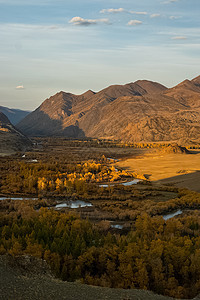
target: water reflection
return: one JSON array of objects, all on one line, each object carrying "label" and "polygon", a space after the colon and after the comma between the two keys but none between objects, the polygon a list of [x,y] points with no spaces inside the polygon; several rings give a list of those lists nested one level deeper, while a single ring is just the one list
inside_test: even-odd
[{"label": "water reflection", "polygon": [[98,186],[100,187],[104,187],[105,188],[110,186],[114,186],[118,184],[118,185],[129,186],[136,184],[140,181],[142,180],[139,179],[135,179],[133,180],[128,182],[122,183],[108,184],[102,184]]},{"label": "water reflection", "polygon": [[113,224],[109,226],[112,228],[121,229],[119,230],[123,229],[124,226],[119,224]]},{"label": "water reflection", "polygon": [[20,201],[25,200],[38,200],[38,198],[32,198],[18,197],[0,197],[0,201],[5,200],[22,200]]},{"label": "water reflection", "polygon": [[77,201],[70,201],[63,203],[58,204],[54,207],[57,209],[68,208],[73,208],[86,207],[90,207],[94,205],[91,203],[79,200],[75,200]]},{"label": "water reflection", "polygon": [[180,210],[175,211],[177,212],[166,214],[167,215],[163,215],[163,218],[165,221],[169,219],[174,217],[175,216],[182,214],[182,210],[178,209]]}]

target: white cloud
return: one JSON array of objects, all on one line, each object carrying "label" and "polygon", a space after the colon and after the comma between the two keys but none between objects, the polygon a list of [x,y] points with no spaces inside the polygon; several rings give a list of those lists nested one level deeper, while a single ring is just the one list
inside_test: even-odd
[{"label": "white cloud", "polygon": [[178,2],[180,0],[166,0],[168,1],[164,1],[163,4],[168,4]]},{"label": "white cloud", "polygon": [[150,17],[152,18],[156,18],[162,16],[160,14],[156,13],[155,14],[151,14]]},{"label": "white cloud", "polygon": [[24,86],[23,85],[20,85],[16,86],[16,89],[24,89]]},{"label": "white cloud", "polygon": [[99,12],[102,13],[121,13],[123,12],[132,14],[141,15],[146,15],[149,14],[145,11],[139,11],[127,10],[123,8],[117,8],[119,9],[111,8],[109,9],[103,9]]},{"label": "white cloud", "polygon": [[188,38],[185,36],[175,36],[170,39],[174,40],[185,40]]},{"label": "white cloud", "polygon": [[68,22],[74,25],[80,25],[85,26],[94,25],[98,23],[104,23],[109,24],[109,19],[86,19],[76,16],[78,17],[74,17]]},{"label": "white cloud", "polygon": [[125,9],[123,8],[114,9],[116,8],[111,8],[109,9],[103,9],[99,12],[102,13],[104,14],[105,13],[118,13],[125,12]]},{"label": "white cloud", "polygon": [[2,23],[0,24],[0,28],[1,32],[3,30],[21,30],[38,31],[46,31],[61,30],[65,30],[68,28],[62,25],[53,25],[55,24],[49,25],[45,25],[33,24],[15,23]]},{"label": "white cloud", "polygon": [[128,11],[132,14],[143,15],[147,15],[149,13],[145,12],[133,11]]},{"label": "white cloud", "polygon": [[32,5],[30,6],[38,6],[49,5],[53,5],[55,1],[53,0],[27,0],[29,1],[25,0],[0,0],[0,4],[12,5],[16,6],[20,6],[24,5],[28,6]]},{"label": "white cloud", "polygon": [[174,20],[181,18],[180,16],[170,16],[169,19]]},{"label": "white cloud", "polygon": [[130,20],[127,25],[131,26],[135,26],[143,24],[142,23],[142,21],[138,20]]}]

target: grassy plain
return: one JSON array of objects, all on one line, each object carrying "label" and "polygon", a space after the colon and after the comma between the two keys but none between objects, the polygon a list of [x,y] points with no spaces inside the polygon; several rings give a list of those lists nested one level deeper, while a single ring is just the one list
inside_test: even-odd
[{"label": "grassy plain", "polygon": [[115,166],[119,168],[123,168],[130,171],[135,171],[139,173],[146,174],[152,183],[173,184],[180,188],[187,188],[194,191],[200,192],[200,152],[193,150],[191,154],[162,154],[158,152],[154,151],[149,153],[144,153],[143,157],[135,157],[124,159],[116,163]]}]

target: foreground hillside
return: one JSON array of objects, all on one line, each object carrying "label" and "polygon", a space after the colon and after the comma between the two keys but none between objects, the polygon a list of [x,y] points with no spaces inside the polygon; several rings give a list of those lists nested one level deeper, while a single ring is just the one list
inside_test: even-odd
[{"label": "foreground hillside", "polygon": [[89,137],[107,138],[138,142],[143,141],[166,141],[195,142],[200,140],[200,76],[190,81],[186,80],[173,88],[169,89],[158,83],[145,80],[140,80],[134,83],[130,83],[125,85],[114,85],[106,88],[97,93],[90,90],[81,95],[75,95],[63,92],[58,93],[46,100],[33,112],[26,117],[17,125],[19,129],[27,135],[36,136],[64,136],[78,138],[86,136]]},{"label": "foreground hillside", "polygon": [[2,300],[14,299],[33,300],[46,299],[53,300],[51,299],[81,300],[79,299],[86,300],[127,300],[169,300],[174,298],[157,295],[149,291],[102,288],[101,287],[84,285],[79,283],[65,282],[56,279],[48,272],[48,268],[44,261],[26,256],[19,258],[13,258],[10,256],[0,256],[0,274],[4,274],[0,278],[0,291]]},{"label": "foreground hillside", "polygon": [[18,151],[24,151],[31,147],[31,141],[20,132],[13,126],[5,115],[1,112],[0,113],[0,155],[5,155],[14,153]]}]

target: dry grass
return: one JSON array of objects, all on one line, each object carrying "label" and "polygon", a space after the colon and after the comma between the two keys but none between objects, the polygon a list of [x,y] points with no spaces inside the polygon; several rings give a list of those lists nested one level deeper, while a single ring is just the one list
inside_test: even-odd
[{"label": "dry grass", "polygon": [[200,192],[200,153],[194,151],[192,154],[178,154],[162,155],[157,153],[146,155],[142,158],[134,159],[136,158],[129,158],[125,160],[119,162],[114,166],[128,169],[126,170],[134,171],[148,175],[149,179],[154,182],[161,183],[170,183],[174,184],[179,187],[183,187],[188,188],[195,191]]}]

